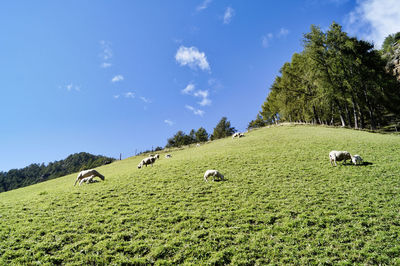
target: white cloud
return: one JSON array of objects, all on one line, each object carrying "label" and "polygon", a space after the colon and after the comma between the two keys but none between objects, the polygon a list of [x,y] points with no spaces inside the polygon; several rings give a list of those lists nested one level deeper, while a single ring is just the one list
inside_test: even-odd
[{"label": "white cloud", "polygon": [[194,96],[199,97],[207,98],[208,96],[208,91],[204,90],[199,90],[195,92],[194,95]]},{"label": "white cloud", "polygon": [[102,68],[107,68],[112,66],[112,64],[110,63],[104,62],[99,66]]},{"label": "white cloud", "polygon": [[118,99],[120,96],[121,95],[114,95],[113,98]]},{"label": "white cloud", "polygon": [[229,7],[227,7],[224,14],[223,21],[224,24],[228,24],[230,23],[232,19],[235,14],[235,10],[233,8]]},{"label": "white cloud", "polygon": [[170,126],[174,125],[175,123],[172,121],[168,119],[165,119],[164,122]]},{"label": "white cloud", "polygon": [[66,85],[63,87],[69,91],[77,91],[79,92],[81,88],[80,85],[75,85],[72,83],[70,83]]},{"label": "white cloud", "polygon": [[208,6],[212,1],[213,0],[205,0],[198,6],[197,6],[196,10],[199,11],[201,11],[207,8]]},{"label": "white cloud", "polygon": [[114,83],[117,82],[124,80],[124,77],[121,75],[117,75],[113,77],[111,81],[112,82]]},{"label": "white cloud", "polygon": [[142,96],[140,98],[143,102],[147,103],[151,103],[151,100],[146,98]]},{"label": "white cloud", "polygon": [[175,56],[176,61],[182,66],[188,65],[190,68],[195,69],[198,67],[203,70],[207,70],[210,71],[210,67],[204,52],[199,52],[199,50],[195,47],[190,47],[180,46]]},{"label": "white cloud", "polygon": [[223,88],[224,87],[220,80],[213,78],[212,78],[208,80],[208,85],[215,90],[218,90]]},{"label": "white cloud", "polygon": [[189,105],[185,105],[186,108],[191,111],[196,115],[202,116],[204,115],[204,111],[199,109],[197,109]]},{"label": "white cloud", "polygon": [[195,89],[195,85],[191,83],[189,83],[181,92],[184,94],[191,94],[191,92]]},{"label": "white cloud", "polygon": [[211,101],[208,97],[209,93],[208,90],[199,90],[194,93],[195,98],[196,97],[198,97],[202,98],[202,101],[201,102],[197,102],[202,106],[211,105]]},{"label": "white cloud", "polygon": [[100,41],[101,51],[99,55],[102,60],[106,61],[110,60],[113,56],[113,53],[111,47],[111,43],[107,41],[103,40]]},{"label": "white cloud", "polygon": [[285,28],[281,28],[278,34],[278,37],[284,37],[288,35],[289,34],[289,30]]},{"label": "white cloud", "polygon": [[272,33],[268,33],[267,35],[262,36],[262,45],[265,49],[266,48],[269,46],[270,42],[271,39],[272,41],[273,35]]},{"label": "white cloud", "polygon": [[128,92],[123,95],[127,98],[135,98],[135,93],[133,92]]},{"label": "white cloud", "polygon": [[350,13],[348,15],[346,19],[346,25],[345,30],[351,34],[355,34],[360,38],[371,41],[380,48],[385,38],[390,34],[400,31],[400,2],[397,0],[366,0],[364,1],[358,0],[356,8]]}]

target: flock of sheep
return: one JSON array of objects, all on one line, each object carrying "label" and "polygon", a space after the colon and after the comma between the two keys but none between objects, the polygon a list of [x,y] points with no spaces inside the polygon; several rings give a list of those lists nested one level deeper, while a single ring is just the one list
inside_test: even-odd
[{"label": "flock of sheep", "polygon": [[[345,161],[342,163],[346,163],[346,160],[351,160],[354,165],[362,164],[363,160],[360,155],[356,155],[352,156],[349,152],[345,151],[330,151],[329,156],[330,162],[332,166],[337,166],[337,161]],[[91,169],[89,170],[84,170],[79,173],[74,185],[74,187],[79,180],[79,186],[83,183],[91,183],[98,182],[97,180],[93,180],[94,177],[98,177],[104,181],[105,177],[95,170]],[[152,166],[155,161],[160,158],[159,153],[154,155],[150,155],[142,160],[137,167],[140,169],[144,166],[150,165]],[[209,177],[213,177],[213,182],[217,178],[220,180],[224,180],[224,176],[217,170],[207,170],[204,175],[204,179],[207,183]],[[233,133],[232,138],[240,138],[244,136],[244,134],[238,132],[234,134]],[[166,154],[164,158],[170,158],[173,156],[170,154]],[[200,143],[195,146],[200,146]]]}]

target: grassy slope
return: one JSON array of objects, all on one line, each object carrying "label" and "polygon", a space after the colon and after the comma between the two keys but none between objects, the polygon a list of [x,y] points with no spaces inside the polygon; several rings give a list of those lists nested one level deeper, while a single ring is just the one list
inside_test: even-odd
[{"label": "grassy slope", "polygon": [[[161,158],[154,166],[140,170],[136,168],[141,158],[135,157],[98,168],[106,177],[107,181],[73,188],[75,174],[28,187],[0,194],[0,263],[43,263],[94,264],[147,263],[161,262],[202,264],[209,263],[258,264],[271,263],[377,263],[400,264],[400,188],[399,183],[400,163],[400,140],[398,136],[376,134],[343,129],[302,126],[286,126],[256,130],[239,139],[222,139],[205,145],[172,152],[172,159]],[[327,154],[334,149],[358,153],[371,165],[363,166],[341,165],[331,168]],[[218,169],[226,176],[227,182],[204,182],[202,177],[206,169]]]}]

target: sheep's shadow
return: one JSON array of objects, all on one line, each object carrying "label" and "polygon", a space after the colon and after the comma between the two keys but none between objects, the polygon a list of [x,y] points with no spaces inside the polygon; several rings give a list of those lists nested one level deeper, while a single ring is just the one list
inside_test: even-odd
[{"label": "sheep's shadow", "polygon": [[228,180],[226,178],[222,179],[218,178],[211,181],[216,182],[223,182]]},{"label": "sheep's shadow", "polygon": [[356,166],[364,166],[373,165],[373,163],[371,162],[363,162],[363,163]]},{"label": "sheep's shadow", "polygon": [[346,166],[364,166],[373,165],[373,163],[371,162],[364,162],[366,161],[362,162],[361,164],[357,164],[355,165],[351,162],[347,162],[341,165]]}]

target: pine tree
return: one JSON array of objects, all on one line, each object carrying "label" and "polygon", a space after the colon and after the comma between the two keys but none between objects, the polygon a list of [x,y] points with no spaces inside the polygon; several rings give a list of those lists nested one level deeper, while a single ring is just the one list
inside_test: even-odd
[{"label": "pine tree", "polygon": [[236,130],[233,126],[232,128],[231,125],[230,121],[227,120],[227,117],[222,117],[220,121],[214,129],[213,134],[213,139],[218,139],[226,137],[231,135],[236,132]]}]

